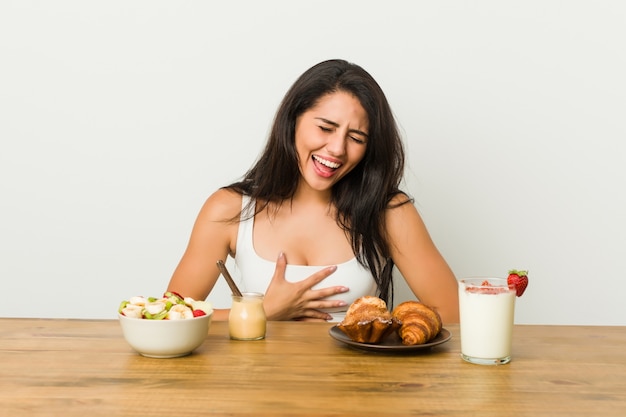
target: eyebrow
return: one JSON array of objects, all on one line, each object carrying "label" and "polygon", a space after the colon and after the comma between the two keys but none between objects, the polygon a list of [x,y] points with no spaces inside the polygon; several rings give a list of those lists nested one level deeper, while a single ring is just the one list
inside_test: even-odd
[{"label": "eyebrow", "polygon": [[[319,120],[327,124],[329,124],[335,127],[339,127],[341,126],[337,123],[321,117],[316,117],[315,119]],[[363,136],[367,138],[368,134],[360,130],[356,129],[349,129],[349,132],[358,134]]]}]

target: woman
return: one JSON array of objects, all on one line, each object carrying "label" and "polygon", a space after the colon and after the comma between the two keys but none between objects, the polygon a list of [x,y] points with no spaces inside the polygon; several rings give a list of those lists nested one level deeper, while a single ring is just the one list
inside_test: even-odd
[{"label": "woman", "polygon": [[[342,60],[330,60],[315,65],[299,77],[287,93],[278,109],[266,147],[257,162],[240,181],[218,190],[206,200],[196,220],[188,246],[170,281],[168,289],[196,299],[205,299],[220,276],[215,261],[233,256],[242,279],[242,291],[264,292],[264,307],[269,320],[339,320],[353,301],[362,295],[378,295],[392,305],[392,269],[395,264],[418,299],[438,309],[444,322],[458,322],[457,282],[451,270],[434,245],[411,199],[399,189],[404,167],[404,150],[392,112],[383,92],[375,80],[363,68]],[[229,310],[215,310],[214,320],[227,320]]]}]

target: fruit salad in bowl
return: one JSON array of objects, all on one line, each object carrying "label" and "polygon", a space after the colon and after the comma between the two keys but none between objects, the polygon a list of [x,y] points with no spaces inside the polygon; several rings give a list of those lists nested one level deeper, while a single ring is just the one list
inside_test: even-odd
[{"label": "fruit salad in bowl", "polygon": [[122,301],[119,307],[118,312],[126,317],[153,320],[173,320],[194,318],[212,314],[212,307],[209,302],[196,300],[190,297],[184,297],[175,292],[166,292],[161,298],[137,296],[132,297],[128,300]]},{"label": "fruit salad in bowl", "polygon": [[210,326],[213,310],[210,303],[183,296],[174,292],[166,292],[161,298],[151,297],[135,296],[121,302],[118,311],[118,315],[123,334],[126,340],[133,349],[143,356],[158,358],[170,358],[188,355],[205,341]]}]

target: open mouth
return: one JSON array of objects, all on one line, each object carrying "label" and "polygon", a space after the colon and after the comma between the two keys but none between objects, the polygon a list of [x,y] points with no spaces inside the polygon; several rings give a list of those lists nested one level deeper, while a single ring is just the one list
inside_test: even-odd
[{"label": "open mouth", "polygon": [[312,158],[316,163],[319,167],[320,164],[322,166],[320,168],[333,171],[339,168],[342,164],[340,163],[327,160],[316,155],[313,155]]}]

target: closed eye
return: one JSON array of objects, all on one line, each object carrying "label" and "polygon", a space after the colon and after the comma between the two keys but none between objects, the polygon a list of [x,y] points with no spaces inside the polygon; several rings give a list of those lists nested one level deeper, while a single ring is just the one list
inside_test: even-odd
[{"label": "closed eye", "polygon": [[359,144],[365,144],[366,142],[367,141],[359,137],[351,136],[349,137],[354,141]]},{"label": "closed eye", "polygon": [[[360,130],[352,129],[348,131],[350,139],[359,144],[366,144],[367,142],[368,134]],[[318,125],[318,127],[324,132],[329,133],[333,131],[340,125],[324,118],[315,118],[324,124]]]},{"label": "closed eye", "polygon": [[[367,140],[359,136],[351,135],[350,134],[349,138],[355,142],[355,143],[360,144],[366,144]],[[334,131],[334,127],[319,126],[320,130],[327,133]]]}]

